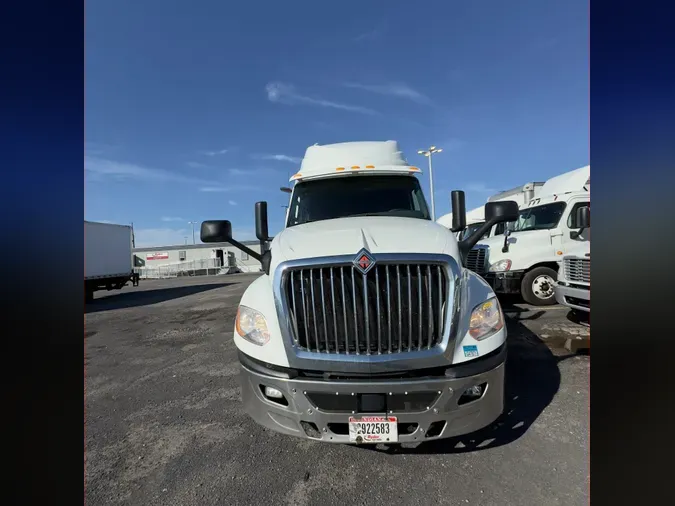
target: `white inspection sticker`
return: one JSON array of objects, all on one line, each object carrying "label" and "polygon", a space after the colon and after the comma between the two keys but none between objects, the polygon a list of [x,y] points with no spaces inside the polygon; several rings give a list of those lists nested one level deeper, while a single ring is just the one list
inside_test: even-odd
[{"label": "white inspection sticker", "polygon": [[350,442],[367,443],[377,443],[398,442],[398,434],[397,417],[387,416],[365,416],[360,418],[353,417],[349,417],[349,434]]}]

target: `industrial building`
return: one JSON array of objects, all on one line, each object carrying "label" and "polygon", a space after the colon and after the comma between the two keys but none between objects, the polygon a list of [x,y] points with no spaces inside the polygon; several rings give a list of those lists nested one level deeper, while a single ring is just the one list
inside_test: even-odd
[{"label": "industrial building", "polygon": [[[261,272],[262,267],[260,262],[247,254],[228,243],[212,243],[210,244],[201,244],[137,248],[133,248],[135,270],[139,273],[141,278],[154,278],[171,277],[184,275],[219,274],[242,272]],[[261,251],[260,241],[241,241],[245,245],[257,253]]]}]

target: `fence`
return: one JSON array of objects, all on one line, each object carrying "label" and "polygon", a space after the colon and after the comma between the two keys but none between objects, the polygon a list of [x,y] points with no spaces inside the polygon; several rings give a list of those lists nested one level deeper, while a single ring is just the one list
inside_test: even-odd
[{"label": "fence", "polygon": [[136,269],[141,279],[154,279],[173,278],[183,276],[213,275],[218,274],[222,271],[222,266],[221,259],[207,259],[197,260],[175,264],[171,264],[154,267],[144,267]]}]

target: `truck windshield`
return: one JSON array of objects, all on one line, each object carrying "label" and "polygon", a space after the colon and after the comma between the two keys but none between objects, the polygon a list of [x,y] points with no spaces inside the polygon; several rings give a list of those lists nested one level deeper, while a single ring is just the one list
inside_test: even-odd
[{"label": "truck windshield", "polygon": [[[463,240],[470,236],[475,232],[482,226],[484,225],[484,222],[479,222],[468,225],[462,232],[459,240]],[[489,231],[484,234],[482,238],[486,238],[489,233]]]},{"label": "truck windshield", "polygon": [[287,227],[324,220],[360,216],[391,216],[406,217],[430,220],[429,212],[418,179],[411,176],[350,176],[346,177],[336,177],[299,183],[295,187],[288,215]]},{"label": "truck windshield", "polygon": [[563,202],[554,202],[521,210],[517,221],[510,227],[512,231],[516,232],[521,231],[538,230],[551,229],[556,227],[564,211],[566,204]]}]

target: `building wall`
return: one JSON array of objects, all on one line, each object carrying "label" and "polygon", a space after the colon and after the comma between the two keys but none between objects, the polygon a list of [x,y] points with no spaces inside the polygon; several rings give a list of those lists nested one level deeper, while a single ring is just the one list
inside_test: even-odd
[{"label": "building wall", "polygon": [[[233,246],[217,244],[219,245],[200,245],[196,247],[192,245],[181,248],[174,246],[162,248],[138,248],[134,249],[134,254],[145,264],[141,267],[152,268],[163,266],[217,258],[216,250],[223,250],[224,265],[228,266],[228,253],[233,254],[235,265],[244,272],[259,272],[261,268],[261,263]],[[243,243],[254,251],[260,252],[260,244],[256,242],[252,244]],[[181,253],[184,253],[184,260],[181,260]],[[149,256],[156,257],[148,260]]]}]

